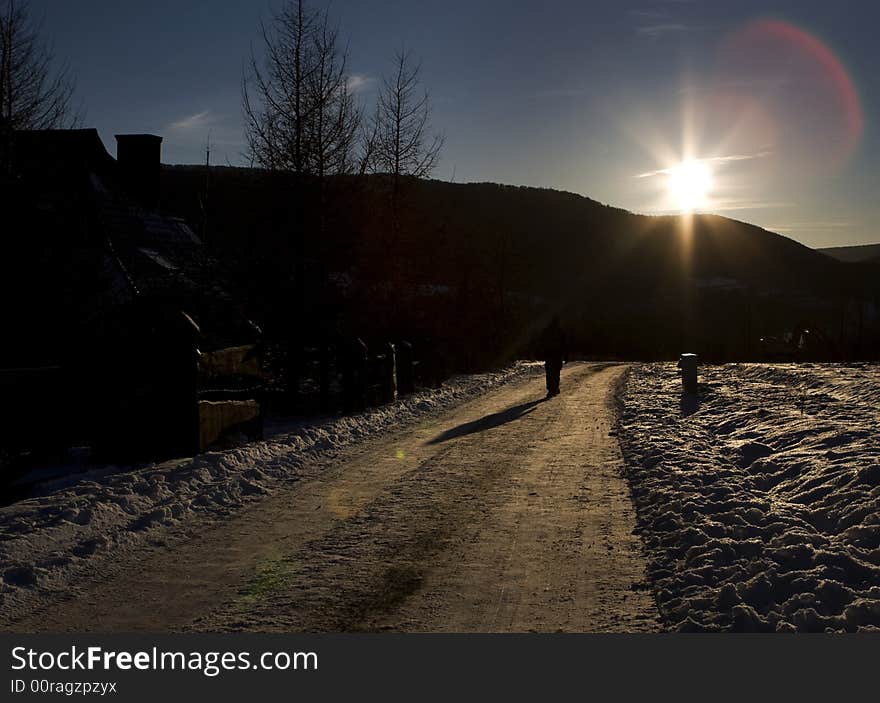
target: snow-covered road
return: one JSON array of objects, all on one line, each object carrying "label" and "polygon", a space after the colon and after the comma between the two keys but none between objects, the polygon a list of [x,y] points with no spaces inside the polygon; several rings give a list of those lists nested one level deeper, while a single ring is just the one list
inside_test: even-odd
[{"label": "snow-covered road", "polygon": [[[250,447],[104,478],[97,487],[81,482],[50,497],[5,510],[1,548],[20,560],[5,587],[1,626],[14,630],[400,630],[459,631],[648,630],[657,628],[655,600],[644,588],[645,566],[617,441],[613,436],[613,390],[625,367],[571,363],[564,372],[562,396],[545,402],[539,366],[520,366],[490,380],[476,380],[443,403],[433,394],[409,402],[441,405],[414,412],[405,425],[399,425],[401,409],[379,410],[394,415],[380,429],[357,431],[366,418],[342,419],[315,439],[303,431]],[[80,546],[102,534],[101,523],[112,536],[89,553]],[[344,440],[339,423],[352,423]],[[313,444],[303,450],[294,437]],[[38,557],[27,560],[29,543]]]},{"label": "snow-covered road", "polygon": [[0,623],[53,594],[63,593],[95,575],[103,574],[136,551],[143,552],[193,534],[229,517],[243,507],[301,479],[305,466],[318,459],[331,461],[337,453],[360,442],[396,431],[518,379],[541,373],[540,364],[522,362],[496,373],[454,377],[437,390],[426,390],[390,405],[382,406],[357,415],[306,422],[275,421],[267,426],[267,440],[226,451],[212,452],[192,458],[138,466],[103,467],[44,483],[41,496],[0,508]]},{"label": "snow-covered road", "polygon": [[735,365],[703,367],[699,396],[683,396],[674,364],[570,364],[564,371],[562,396],[544,403],[540,364],[521,364],[498,374],[458,378],[447,386],[362,415],[285,428],[268,441],[176,462],[78,476],[45,495],[0,510],[0,628],[16,630],[427,630],[431,631],[616,630],[854,631],[880,629],[880,367],[868,365]]}]

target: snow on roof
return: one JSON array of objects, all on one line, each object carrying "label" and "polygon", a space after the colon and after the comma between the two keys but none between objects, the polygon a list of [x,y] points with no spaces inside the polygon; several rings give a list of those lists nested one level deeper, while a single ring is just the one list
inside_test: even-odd
[{"label": "snow on roof", "polygon": [[[92,268],[72,278],[66,288],[60,281],[54,295],[67,300],[73,316],[88,326],[104,326],[100,319],[108,310],[122,306],[139,296],[174,305],[194,318],[204,333],[203,348],[210,349],[253,341],[254,332],[241,307],[229,293],[221,271],[190,227],[182,219],[141,207],[125,189],[116,161],[109,155],[95,129],[76,130],[48,130],[15,132],[13,145],[14,167],[29,196],[23,207],[30,210],[38,207],[42,215],[38,235],[57,251],[69,252],[71,258]],[[88,278],[101,280],[101,292],[93,291],[83,282]]]}]

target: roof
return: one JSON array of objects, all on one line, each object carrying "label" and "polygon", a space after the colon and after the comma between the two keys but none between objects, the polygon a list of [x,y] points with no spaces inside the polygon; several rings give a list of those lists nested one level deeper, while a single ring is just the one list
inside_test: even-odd
[{"label": "roof", "polygon": [[[241,305],[229,293],[219,264],[183,220],[155,210],[143,209],[123,188],[116,160],[108,154],[95,129],[15,132],[12,146],[17,212],[9,231],[19,235],[13,250],[19,264],[9,266],[17,270],[16,295],[21,307],[18,318],[40,320],[56,337],[63,336],[62,326],[85,329],[99,334],[125,315],[125,307],[134,301],[150,301],[176,307],[194,319],[204,335],[200,342],[205,350],[253,342],[257,336]],[[69,329],[72,344],[82,343],[77,334]],[[51,270],[43,268],[47,256],[53,262]],[[44,338],[34,346],[50,343]]]},{"label": "roof", "polygon": [[218,262],[210,256],[198,238],[183,220],[142,209],[125,200],[102,198],[99,208],[99,216],[118,263],[130,284],[134,296],[178,307],[192,317],[202,331],[202,343],[205,349],[216,349],[255,340],[255,333],[241,306],[228,291]]},{"label": "roof", "polygon": [[103,177],[112,179],[116,177],[116,161],[107,151],[95,128],[68,130],[21,130],[13,133],[12,144],[12,156],[15,171],[26,177],[52,178],[57,176],[66,177],[88,171],[95,172]]}]

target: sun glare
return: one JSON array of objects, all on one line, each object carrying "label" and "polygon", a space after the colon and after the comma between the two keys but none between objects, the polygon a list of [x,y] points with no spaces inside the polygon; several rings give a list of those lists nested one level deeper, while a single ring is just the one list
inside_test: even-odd
[{"label": "sun glare", "polygon": [[670,198],[677,208],[686,213],[693,212],[706,206],[712,186],[712,172],[706,163],[698,160],[688,160],[668,169],[668,181],[667,185]]}]

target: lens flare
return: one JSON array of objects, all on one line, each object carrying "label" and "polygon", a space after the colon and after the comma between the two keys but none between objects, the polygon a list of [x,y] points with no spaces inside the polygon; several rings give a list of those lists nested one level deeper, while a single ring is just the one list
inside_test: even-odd
[{"label": "lens flare", "polygon": [[[722,46],[719,84],[740,94],[751,89],[752,96],[775,121],[781,142],[775,146],[800,167],[807,166],[816,171],[834,170],[844,165],[857,148],[865,129],[865,119],[856,85],[843,63],[829,46],[817,37],[798,26],[782,20],[764,19],[749,23],[728,37]],[[717,117],[722,121],[730,119],[730,112],[726,111]]]},{"label": "lens flare", "polygon": [[817,37],[786,21],[762,19],[740,26],[724,37],[717,49],[716,61],[704,71],[683,74],[679,115],[665,107],[659,113],[637,103],[623,123],[628,134],[653,160],[645,163],[646,172],[634,174],[635,188],[647,212],[692,214],[787,207],[790,203],[766,197],[775,191],[791,192],[796,187],[839,174],[856,152],[867,126],[856,84],[835,52]]}]

